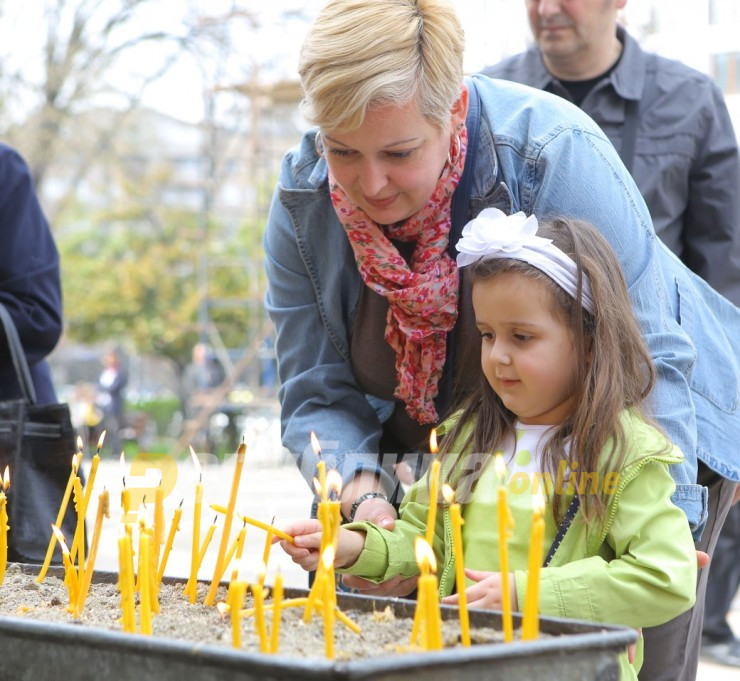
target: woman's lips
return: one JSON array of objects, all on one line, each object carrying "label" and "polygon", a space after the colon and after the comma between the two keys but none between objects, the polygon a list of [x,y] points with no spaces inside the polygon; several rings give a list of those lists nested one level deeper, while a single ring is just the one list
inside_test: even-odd
[{"label": "woman's lips", "polygon": [[372,199],[365,197],[366,203],[374,208],[382,209],[391,206],[396,199],[398,195],[393,195],[387,198],[379,199]]}]

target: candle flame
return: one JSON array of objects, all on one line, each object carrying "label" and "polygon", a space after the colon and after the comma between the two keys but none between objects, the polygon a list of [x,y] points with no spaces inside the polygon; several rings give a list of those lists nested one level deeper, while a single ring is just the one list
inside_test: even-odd
[{"label": "candle flame", "polygon": [[335,493],[337,498],[341,495],[342,485],[342,479],[340,473],[334,469],[327,471],[326,482],[327,491],[330,496]]},{"label": "candle flame", "polygon": [[420,567],[424,567],[428,566],[432,572],[436,572],[436,562],[433,550],[429,544],[423,536],[420,535],[416,537],[415,544],[415,554],[417,563]]},{"label": "candle flame", "polygon": [[80,456],[82,456],[83,450],[83,442],[82,438],[78,434],[76,441],[77,447],[78,453],[79,451]]},{"label": "candle flame", "polygon": [[76,474],[79,469],[79,461],[78,457],[82,458],[81,457],[81,453],[73,455],[72,462],[72,468],[74,473]]},{"label": "candle flame", "polygon": [[321,559],[323,567],[327,570],[331,570],[333,566],[335,554],[335,550],[333,545],[329,544],[323,551]]},{"label": "candle flame", "polygon": [[311,431],[310,436],[311,445],[313,450],[317,457],[321,458],[321,449],[319,441],[317,437],[313,431]]},{"label": "candle flame", "polygon": [[545,506],[545,498],[540,488],[532,497],[532,505],[534,513],[541,516],[544,512]]},{"label": "candle flame", "polygon": [[500,454],[496,454],[494,458],[494,471],[496,476],[502,484],[505,482],[506,476],[506,465],[503,456]]},{"label": "candle flame", "polygon": [[202,473],[201,465],[195,452],[191,444],[190,449],[191,455],[194,465],[197,476],[200,480]]},{"label": "candle flame", "polygon": [[59,528],[53,524],[51,526],[56,539],[59,543],[63,553],[69,554],[69,549],[67,545],[63,534]]},{"label": "candle flame", "polygon": [[7,491],[10,485],[10,481],[9,466],[6,465],[3,476],[2,483],[2,487],[3,491]]},{"label": "candle flame", "polygon": [[103,430],[98,440],[97,447],[97,452],[99,453],[103,445],[107,431]]},{"label": "candle flame", "polygon": [[436,455],[438,451],[438,446],[436,428],[432,428],[430,435],[429,441],[430,451],[433,455]]},{"label": "candle flame", "polygon": [[449,484],[445,483],[442,488],[442,494],[446,502],[450,504],[454,503],[455,497],[455,492]]}]

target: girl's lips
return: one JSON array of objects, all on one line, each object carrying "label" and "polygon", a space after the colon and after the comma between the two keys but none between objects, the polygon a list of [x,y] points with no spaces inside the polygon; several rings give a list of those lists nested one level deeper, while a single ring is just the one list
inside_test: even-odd
[{"label": "girl's lips", "polygon": [[374,208],[386,208],[390,206],[396,199],[398,195],[394,195],[383,199],[370,199],[366,197],[365,198],[366,203]]},{"label": "girl's lips", "polygon": [[506,387],[510,387],[520,382],[518,381],[520,380],[512,379],[506,379],[500,378],[499,380],[502,385]]}]

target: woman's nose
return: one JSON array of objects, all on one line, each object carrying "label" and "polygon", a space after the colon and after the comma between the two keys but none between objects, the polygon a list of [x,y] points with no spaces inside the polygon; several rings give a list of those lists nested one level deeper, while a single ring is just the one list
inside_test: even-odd
[{"label": "woman's nose", "polygon": [[371,161],[366,161],[361,167],[359,182],[361,190],[366,197],[371,198],[377,198],[387,184],[387,176],[384,168],[382,164]]}]

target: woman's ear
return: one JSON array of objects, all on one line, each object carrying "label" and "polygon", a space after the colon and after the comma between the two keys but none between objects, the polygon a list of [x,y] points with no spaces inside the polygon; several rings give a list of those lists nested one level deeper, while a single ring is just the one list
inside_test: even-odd
[{"label": "woman's ear", "polygon": [[468,97],[469,95],[467,85],[463,83],[460,96],[456,99],[451,108],[451,123],[453,130],[459,129],[466,120],[468,109]]}]

